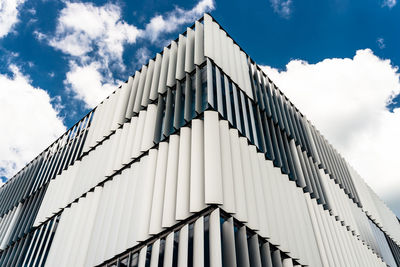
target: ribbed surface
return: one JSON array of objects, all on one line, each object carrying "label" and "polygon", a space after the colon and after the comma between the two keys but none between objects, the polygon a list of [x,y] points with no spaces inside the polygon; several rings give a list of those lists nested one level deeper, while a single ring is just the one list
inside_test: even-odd
[{"label": "ribbed surface", "polygon": [[88,266],[114,262],[120,266],[152,266],[258,266],[262,267],[321,266],[396,266],[399,260],[400,225],[395,216],[361,179],[340,155],[218,24],[207,14],[139,70],[84,118],[0,189],[0,261],[2,266]]}]

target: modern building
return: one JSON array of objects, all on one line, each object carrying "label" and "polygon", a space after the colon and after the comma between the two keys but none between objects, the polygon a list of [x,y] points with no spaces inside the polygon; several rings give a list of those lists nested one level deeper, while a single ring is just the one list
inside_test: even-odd
[{"label": "modern building", "polygon": [[226,266],[231,267],[352,266],[400,266],[400,224],[397,218],[321,134],[260,69],[257,65],[210,15],[206,15],[180,35],[95,108],[0,188],[0,266],[56,266],[171,267],[175,266],[212,267]]}]

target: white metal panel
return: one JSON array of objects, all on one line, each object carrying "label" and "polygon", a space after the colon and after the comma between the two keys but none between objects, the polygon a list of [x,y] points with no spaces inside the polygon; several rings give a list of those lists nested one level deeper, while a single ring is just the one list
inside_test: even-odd
[{"label": "white metal panel", "polygon": [[198,66],[199,66],[203,63],[205,59],[204,54],[204,25],[197,21],[195,23],[195,34],[194,53],[194,64]]},{"label": "white metal panel", "polygon": [[264,198],[264,194],[263,190],[261,173],[259,164],[258,160],[257,149],[253,144],[249,148],[249,152],[250,160],[253,176],[253,180],[255,195],[256,202],[259,222],[259,235],[265,236],[268,231],[265,226],[266,224],[266,216],[267,218],[266,209]]},{"label": "white metal panel", "polygon": [[96,128],[94,132],[94,145],[95,145],[103,140],[103,136],[106,128],[105,128],[108,122],[108,117],[111,112],[110,113],[111,106],[110,101],[111,103],[111,94],[108,98],[103,101],[103,105],[99,119]]},{"label": "white metal panel", "polygon": [[80,241],[79,250],[76,258],[76,262],[75,266],[85,266],[85,262],[88,254],[89,247],[94,225],[96,223],[95,219],[97,214],[100,200],[102,193],[103,187],[96,187],[93,194],[91,196],[92,199],[89,206],[87,211],[88,213],[87,221],[84,225],[83,232],[82,230],[83,235]]},{"label": "white metal panel", "polygon": [[242,51],[240,51],[240,55],[242,71],[243,75],[243,84],[244,88],[242,88],[243,91],[244,89],[246,93],[253,101],[253,94],[250,80],[249,71],[249,67],[246,54]]},{"label": "white metal panel", "polygon": [[180,80],[184,78],[185,76],[185,62],[186,42],[186,37],[180,34],[179,36],[178,49],[177,55],[176,70],[175,78],[178,80]]},{"label": "white metal panel", "polygon": [[121,227],[121,239],[119,242],[118,250],[121,251],[132,246],[136,244],[136,231],[133,227],[137,221],[135,216],[136,214],[134,209],[136,193],[137,189],[137,183],[138,177],[136,170],[137,170],[136,166],[141,163],[137,163],[132,165],[127,174],[129,182],[128,184],[129,192],[126,196],[125,201],[127,203],[126,208],[126,218],[124,222]]},{"label": "white metal panel", "polygon": [[86,262],[86,266],[91,265],[93,265],[95,257],[96,257],[96,250],[98,246],[100,238],[102,233],[104,220],[103,219],[105,215],[106,217],[106,208],[107,208],[106,204],[108,199],[107,199],[111,189],[111,183],[106,183],[103,188],[102,193],[99,200],[98,209],[96,213],[95,219],[96,223],[94,225],[92,229],[92,233],[89,244],[88,249],[85,260]]},{"label": "white metal panel", "polygon": [[132,83],[129,98],[126,109],[125,117],[126,119],[130,119],[133,115],[133,108],[136,96],[138,85],[140,78],[140,72],[138,71],[136,71],[134,77],[129,77],[129,80],[132,80]]},{"label": "white metal panel", "polygon": [[68,260],[70,256],[74,257],[76,255],[71,255],[71,251],[73,247],[73,239],[74,239],[77,228],[78,223],[79,223],[81,212],[80,206],[81,206],[79,202],[77,203],[73,203],[71,207],[72,211],[72,214],[70,224],[69,235],[63,240],[64,242],[64,250],[60,259],[60,266],[68,266]]},{"label": "white metal panel", "polygon": [[165,249],[164,258],[163,267],[171,267],[173,266],[173,262],[174,244],[174,232],[170,232],[166,237],[165,242]]},{"label": "white metal panel", "polygon": [[211,16],[207,14],[204,14],[204,56],[214,59],[213,40],[213,22]]},{"label": "white metal panel", "polygon": [[110,233],[112,228],[114,218],[113,217],[113,212],[115,209],[117,204],[117,199],[119,194],[118,190],[120,182],[120,177],[119,175],[115,177],[114,176],[114,180],[109,182],[111,185],[111,189],[107,196],[108,201],[106,202],[106,206],[105,215],[103,218],[104,221],[101,230],[101,237],[99,241],[99,244],[96,251],[96,256],[94,260],[95,266],[106,260],[107,250],[107,246],[111,239],[111,235]]},{"label": "white metal panel", "polygon": [[158,95],[158,88],[161,71],[162,61],[162,57],[158,52],[156,55],[156,59],[154,69],[151,85],[150,96],[149,95],[150,100],[156,100]]},{"label": "white metal panel", "polygon": [[176,70],[177,56],[177,45],[175,41],[172,41],[171,44],[169,59],[168,72],[167,77],[167,81],[166,85],[169,87],[173,87],[174,86],[176,82],[175,77]]},{"label": "white metal panel", "polygon": [[131,160],[132,149],[134,142],[136,130],[137,123],[138,121],[138,117],[132,117],[131,122],[130,120],[128,135],[127,141],[125,145],[124,154],[122,159],[122,163],[123,165],[127,165]]},{"label": "white metal panel", "polygon": [[187,73],[191,73],[195,68],[194,62],[195,38],[195,31],[190,28],[187,28],[187,33],[185,57],[185,66],[184,71]]},{"label": "white metal panel", "polygon": [[70,253],[67,259],[66,266],[79,266],[79,253],[82,244],[81,242],[85,237],[85,233],[87,236],[87,232],[84,232],[84,226],[87,222],[91,202],[93,201],[92,192],[89,192],[85,198],[80,198],[77,209],[81,210],[80,211],[78,216],[79,220],[74,230],[72,243],[71,244],[71,248]]},{"label": "white metal panel", "polygon": [[115,119],[114,116],[115,113],[117,108],[119,97],[121,92],[121,88],[118,88],[113,95],[110,96],[111,100],[110,112],[108,117],[107,120],[107,125],[103,134],[104,137],[109,136],[118,126],[118,124]]},{"label": "white metal panel", "polygon": [[176,223],[175,216],[176,200],[177,178],[178,167],[179,149],[179,135],[172,135],[168,138],[170,138],[168,155],[168,161],[166,173],[166,179],[164,201],[162,224],[163,227],[168,227],[172,226]]},{"label": "white metal panel", "polygon": [[177,182],[176,210],[176,220],[181,220],[185,219],[190,216],[190,174],[191,152],[191,128],[187,127],[182,127],[180,130],[179,158]]},{"label": "white metal panel", "polygon": [[217,65],[218,66],[222,68],[223,67],[222,62],[223,61],[222,57],[222,53],[220,35],[220,31],[221,31],[219,26],[217,23],[213,22],[212,25],[212,31],[213,31],[212,35],[213,41],[212,39],[213,47],[213,56],[212,58]]},{"label": "white metal panel", "polygon": [[141,153],[141,146],[142,142],[144,125],[146,120],[147,110],[141,110],[139,114],[138,123],[136,127],[136,129],[134,137],[135,139],[133,145],[132,154],[132,158],[137,158]]},{"label": "white metal panel", "polygon": [[143,213],[142,212],[138,230],[139,232],[138,237],[138,241],[143,241],[147,239],[149,231],[149,226],[151,213],[154,185],[155,174],[157,162],[158,150],[156,149],[150,149],[149,153],[144,175],[142,179],[144,179],[144,185],[143,183],[141,202]]},{"label": "white metal panel", "polygon": [[230,266],[235,267],[237,266],[236,261],[235,240],[234,231],[233,221],[233,217],[231,217],[223,223],[221,231],[222,231],[222,249],[223,261],[226,266]]},{"label": "white metal panel", "polygon": [[15,212],[14,212],[11,220],[9,224],[8,223],[8,227],[1,244],[0,249],[4,249],[8,243],[9,239],[19,214],[22,206],[22,203],[19,203],[17,207]]},{"label": "white metal panel", "polygon": [[159,145],[158,157],[157,162],[155,177],[153,196],[151,213],[149,229],[149,234],[156,234],[162,231],[162,218],[164,201],[165,183],[167,165],[168,157],[168,142],[161,142]]},{"label": "white metal panel", "polygon": [[204,174],[205,176],[204,169],[204,124],[203,120],[197,119],[193,119],[192,122],[191,155],[190,192],[190,212],[197,212],[201,210],[205,207],[205,201]]},{"label": "white metal panel", "polygon": [[322,217],[321,219],[321,214],[314,199],[310,199],[309,201],[311,204],[311,208],[312,208],[315,215],[315,217],[318,223],[319,228],[321,232],[321,236],[323,241],[325,250],[325,255],[326,253],[329,262],[329,266],[338,266],[338,262],[334,260],[334,255],[333,251],[334,249],[329,237],[328,236],[330,233],[324,224]]},{"label": "white metal panel", "polygon": [[138,85],[138,87],[134,104],[133,109],[133,113],[136,114],[140,112],[141,107],[141,103],[143,95],[144,87],[146,79],[147,73],[147,66],[142,66],[141,73]]},{"label": "white metal panel", "polygon": [[166,46],[163,51],[163,55],[161,67],[159,82],[158,87],[158,93],[159,93],[163,94],[167,89],[166,85],[167,83],[167,79],[168,69],[169,63],[170,51]]},{"label": "white metal panel", "polygon": [[229,125],[227,120],[220,120],[219,123],[220,142],[221,148],[221,156],[223,184],[223,208],[225,212],[231,213],[235,213],[236,209],[235,208],[235,196],[233,174],[232,158],[231,154],[230,141]]},{"label": "white metal panel", "polygon": [[140,251],[139,256],[138,267],[145,267],[146,261],[146,256],[147,246],[144,246]]},{"label": "white metal panel", "polygon": [[150,261],[150,267],[158,267],[159,265],[159,259],[160,243],[160,239],[157,239],[152,245],[152,249]]},{"label": "white metal panel", "polygon": [[154,144],[153,139],[154,141],[154,135],[156,123],[157,111],[157,106],[154,104],[149,104],[147,110],[146,120],[144,125],[142,141],[141,147],[140,151],[144,152],[150,149]]},{"label": "white metal panel", "polygon": [[107,244],[106,251],[104,258],[107,259],[113,257],[118,252],[116,249],[119,236],[118,235],[118,231],[123,220],[125,220],[124,213],[124,203],[127,185],[128,183],[126,177],[126,170],[119,175],[115,176],[113,180],[108,182],[116,183],[117,178],[118,183],[116,184],[118,193],[116,200],[116,204],[113,209],[111,217],[113,218],[112,225],[109,231],[109,236]]},{"label": "white metal panel", "polygon": [[244,178],[241,159],[239,138],[238,129],[230,129],[230,143],[231,153],[233,172],[234,185],[235,195],[235,201],[236,199],[235,206],[236,212],[235,216],[239,221],[245,222],[248,220],[246,195],[245,191]]},{"label": "white metal panel", "polygon": [[293,262],[291,258],[285,258],[284,260],[283,258],[282,265],[284,267],[293,267]]},{"label": "white metal panel", "polygon": [[222,252],[221,243],[220,222],[220,214],[219,209],[215,209],[215,210],[211,212],[209,219],[209,247],[210,263],[210,267],[218,267],[222,266]]},{"label": "white metal panel", "polygon": [[200,217],[195,221],[194,225],[193,246],[193,267],[204,267],[204,217]]},{"label": "white metal panel", "polygon": [[178,267],[187,267],[188,265],[188,249],[189,249],[188,245],[189,235],[188,230],[189,226],[187,224],[180,229],[179,236],[178,256],[177,264],[178,262]]},{"label": "white metal panel", "polygon": [[238,63],[236,60],[233,40],[229,37],[227,37],[226,42],[226,48],[228,52],[229,62],[229,67],[227,73],[232,80],[232,82],[233,80],[236,84],[238,80],[236,77],[238,77],[238,75],[236,67]]},{"label": "white metal panel", "polygon": [[307,207],[309,213],[309,217],[313,228],[314,236],[315,236],[318,247],[320,253],[321,261],[324,267],[325,266],[331,266],[330,259],[329,260],[327,254],[326,250],[328,249],[325,244],[325,240],[322,237],[321,231],[317,217],[312,206],[311,199],[309,195],[309,193],[305,193],[304,196]]},{"label": "white metal panel", "polygon": [[88,133],[85,142],[83,146],[82,153],[84,153],[88,152],[95,142],[93,140],[93,133],[97,123],[96,121],[98,120],[100,110],[103,105],[101,104],[99,104],[96,109],[93,113],[92,117],[91,126],[88,131]]},{"label": "white metal panel", "polygon": [[106,165],[107,165],[106,170],[105,176],[110,176],[113,174],[114,170],[114,159],[118,152],[117,150],[118,148],[119,141],[121,140],[122,136],[122,128],[120,128],[116,130],[115,134],[110,137],[110,139],[109,139],[112,144],[110,152],[110,156]]},{"label": "white metal panel", "polygon": [[233,50],[235,61],[236,72],[236,76],[232,77],[231,77],[234,82],[238,84],[239,88],[244,91],[246,90],[244,80],[244,75],[242,67],[241,56],[240,52],[241,52],[239,47],[237,44],[233,44]]},{"label": "white metal panel", "polygon": [[244,187],[246,194],[246,203],[248,218],[248,226],[252,229],[259,230],[259,220],[258,215],[257,202],[255,196],[254,184],[253,179],[254,175],[251,168],[250,157],[248,149],[248,142],[246,137],[240,137],[240,153],[242,162],[244,178]]},{"label": "white metal panel", "polygon": [[229,61],[230,61],[228,52],[228,48],[227,46],[229,45],[227,41],[227,35],[225,31],[221,29],[220,31],[219,29],[220,41],[220,47],[222,62],[221,68],[225,73],[229,73],[228,75],[230,75],[230,71]]},{"label": "white metal panel", "polygon": [[267,167],[264,154],[260,153],[258,153],[258,161],[260,168],[260,176],[261,184],[258,186],[262,187],[264,200],[263,201],[264,211],[265,215],[263,223],[262,223],[265,229],[264,235],[263,237],[267,238],[271,238],[271,233],[273,228],[274,218],[273,210],[271,206],[272,204],[272,200],[270,200],[271,196],[270,192],[271,188],[269,181],[271,179],[269,175],[269,171],[266,169]]},{"label": "white metal panel", "polygon": [[116,171],[122,168],[123,166],[122,159],[124,154],[124,150],[126,147],[128,137],[129,139],[128,132],[129,134],[130,123],[124,123],[121,133],[121,137],[117,145],[117,151],[116,155],[114,159],[113,170]]},{"label": "white metal panel", "polygon": [[247,233],[246,228],[247,227],[243,226],[236,231],[236,252],[237,256],[238,266],[249,267],[250,267],[250,262],[248,252]]},{"label": "white metal panel", "polygon": [[221,157],[219,131],[219,124],[218,113],[214,111],[204,111],[204,159],[205,175],[204,179],[205,187],[205,202],[208,204],[223,204],[223,196],[222,175],[221,164],[222,166]]},{"label": "white metal panel", "polygon": [[[300,242],[300,238],[299,231],[296,231],[296,228],[292,226],[292,222],[301,219],[297,216],[295,216],[294,203],[293,195],[295,194],[292,182],[289,179],[287,175],[281,175],[280,180],[282,185],[282,189],[283,189],[285,193],[283,199],[286,205],[286,210],[285,214],[288,225],[289,240],[293,242],[289,242],[290,254],[292,258],[300,259],[305,260],[301,263],[308,261],[307,255],[302,255],[300,251],[301,251],[302,244]],[[297,227],[299,224],[297,222]]]},{"label": "white metal panel", "polygon": [[112,127],[114,129],[118,127],[118,125],[122,125],[125,121],[125,117],[126,109],[130,94],[132,82],[132,79],[130,79],[131,82],[123,83],[121,86],[120,92],[114,116],[114,120],[116,125]]},{"label": "white metal panel", "polygon": [[62,215],[58,224],[57,230],[55,233],[53,241],[46,261],[45,266],[56,266],[60,257],[62,254],[62,250],[61,250],[64,244],[66,235],[65,232],[68,231],[69,224],[67,223],[69,218],[70,218],[69,214],[71,213],[71,208],[66,208],[68,209],[65,209]]},{"label": "white metal panel", "polygon": [[155,62],[151,59],[149,62],[144,87],[144,89],[141,101],[141,105],[142,107],[146,107],[148,105],[151,87],[152,80],[153,76]]}]

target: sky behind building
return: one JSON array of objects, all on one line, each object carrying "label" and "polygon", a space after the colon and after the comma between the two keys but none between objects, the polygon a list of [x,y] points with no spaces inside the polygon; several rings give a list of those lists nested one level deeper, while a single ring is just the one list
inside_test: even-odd
[{"label": "sky behind building", "polygon": [[395,0],[351,1],[347,0],[323,1],[268,0],[258,1],[216,1],[211,0],[189,1],[42,1],[0,0],[0,123],[2,127],[0,142],[0,176],[4,182],[96,105],[159,51],[205,12],[210,12],[238,43],[258,64],[263,65],[266,73],[358,171],[368,183],[400,217],[400,167],[397,155],[400,148],[400,86],[398,66],[400,62],[400,8]]}]

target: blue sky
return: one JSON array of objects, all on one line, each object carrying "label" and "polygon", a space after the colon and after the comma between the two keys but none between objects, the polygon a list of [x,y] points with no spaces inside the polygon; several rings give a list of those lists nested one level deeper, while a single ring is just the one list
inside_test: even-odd
[{"label": "blue sky", "polygon": [[316,125],[382,197],[400,214],[400,181],[399,168],[394,160],[400,147],[399,135],[400,131],[400,87],[398,67],[400,63],[400,7],[396,0],[371,0],[357,1],[343,0],[321,1],[294,0],[216,1],[210,0],[188,1],[44,1],[0,0],[0,122],[3,128],[0,144],[0,176],[3,180],[11,176],[83,116],[144,63],[158,52],[204,12],[210,12],[224,28],[257,63],[264,66],[265,71]]}]

